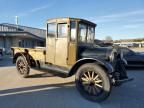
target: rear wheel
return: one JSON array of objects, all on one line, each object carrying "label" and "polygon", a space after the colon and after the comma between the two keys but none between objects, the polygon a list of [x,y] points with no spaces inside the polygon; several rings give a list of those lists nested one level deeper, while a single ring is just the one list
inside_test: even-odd
[{"label": "rear wheel", "polygon": [[19,75],[24,78],[28,77],[30,69],[27,62],[24,58],[25,57],[19,56],[16,61],[16,67]]},{"label": "rear wheel", "polygon": [[76,81],[76,86],[81,95],[87,99],[91,101],[100,102],[104,100],[109,96],[111,89],[111,84],[108,76],[104,70],[99,66],[96,64],[92,63],[89,63],[82,65],[78,70],[76,74],[75,83]]}]

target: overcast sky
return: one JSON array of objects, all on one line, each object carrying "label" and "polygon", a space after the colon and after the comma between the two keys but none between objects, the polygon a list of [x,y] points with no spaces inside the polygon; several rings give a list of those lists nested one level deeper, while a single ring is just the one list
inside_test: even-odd
[{"label": "overcast sky", "polygon": [[15,16],[19,16],[19,24],[22,25],[40,28],[45,28],[45,23],[48,18],[63,17],[75,17],[87,19],[94,22],[98,25],[96,29],[96,38],[99,39],[105,39],[106,36],[112,36],[113,39],[117,39],[138,38],[144,38],[144,0],[0,0],[0,23],[15,23]]}]

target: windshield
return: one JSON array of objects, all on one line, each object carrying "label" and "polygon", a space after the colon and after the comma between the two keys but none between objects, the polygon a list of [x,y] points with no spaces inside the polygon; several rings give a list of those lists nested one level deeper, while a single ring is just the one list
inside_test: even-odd
[{"label": "windshield", "polygon": [[79,26],[79,42],[82,42],[93,43],[94,39],[95,31],[95,27],[82,23],[80,23]]}]

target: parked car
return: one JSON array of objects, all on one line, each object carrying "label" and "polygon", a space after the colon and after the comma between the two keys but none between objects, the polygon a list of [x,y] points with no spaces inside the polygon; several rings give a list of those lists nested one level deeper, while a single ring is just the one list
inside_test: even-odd
[{"label": "parked car", "polygon": [[136,52],[135,52],[128,48],[124,47],[120,47],[120,49],[123,53],[123,55],[127,62],[127,65],[125,66],[132,67],[144,67],[144,53]]},{"label": "parked car", "polygon": [[[128,67],[144,67],[144,52],[135,52],[132,50],[126,47],[121,47],[117,46],[118,50],[122,52],[123,52],[123,57],[127,63],[125,63],[125,66]],[[98,57],[96,58],[100,58],[104,60],[108,60],[110,57],[110,55],[111,51],[109,50],[106,50],[108,51],[104,54],[100,52],[104,52],[102,50],[106,49],[104,48],[108,49],[107,48],[111,49],[112,47],[113,46],[109,47],[95,47],[95,49],[96,49],[94,54]],[[82,54],[85,55],[85,53]]]}]

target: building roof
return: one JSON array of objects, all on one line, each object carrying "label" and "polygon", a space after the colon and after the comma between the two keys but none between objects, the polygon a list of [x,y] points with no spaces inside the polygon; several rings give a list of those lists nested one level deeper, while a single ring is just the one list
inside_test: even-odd
[{"label": "building roof", "polygon": [[6,23],[2,23],[1,25],[0,23],[0,36],[24,36],[28,38],[34,38],[40,40],[45,40],[46,30],[37,28],[30,27],[24,26],[13,24]]}]

